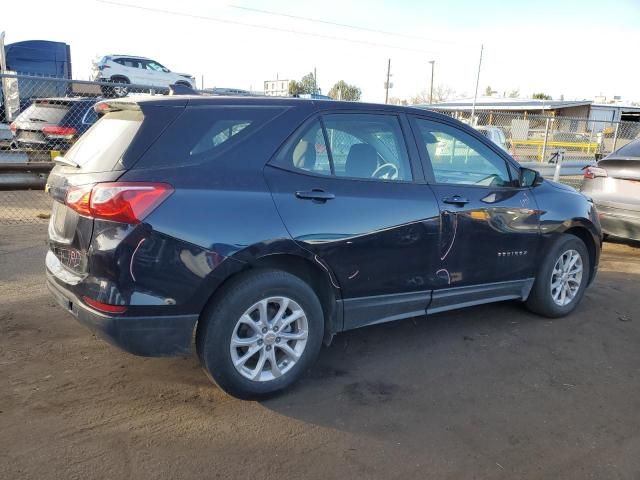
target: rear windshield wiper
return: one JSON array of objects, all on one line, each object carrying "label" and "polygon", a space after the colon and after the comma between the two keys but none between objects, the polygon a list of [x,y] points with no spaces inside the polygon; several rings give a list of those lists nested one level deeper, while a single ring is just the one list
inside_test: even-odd
[{"label": "rear windshield wiper", "polygon": [[29,118],[29,121],[36,122],[46,122],[48,121],[43,119],[37,118]]},{"label": "rear windshield wiper", "polygon": [[81,165],[71,160],[67,159],[62,156],[59,156],[55,157],[54,162],[61,165],[68,166],[76,168],[81,168]]}]

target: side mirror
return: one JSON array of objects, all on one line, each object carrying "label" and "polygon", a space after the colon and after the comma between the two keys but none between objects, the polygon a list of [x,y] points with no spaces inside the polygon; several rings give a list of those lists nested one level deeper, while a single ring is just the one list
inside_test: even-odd
[{"label": "side mirror", "polygon": [[531,169],[522,167],[520,171],[520,176],[519,181],[521,187],[533,187],[538,185],[542,183],[543,178],[538,171]]}]

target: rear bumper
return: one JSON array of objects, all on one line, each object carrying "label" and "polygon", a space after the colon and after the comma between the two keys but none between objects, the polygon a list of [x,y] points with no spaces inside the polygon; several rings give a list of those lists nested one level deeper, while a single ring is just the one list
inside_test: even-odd
[{"label": "rear bumper", "polygon": [[153,357],[190,355],[192,349],[194,328],[199,315],[143,316],[130,317],[124,316],[109,316],[88,307],[83,303],[71,292],[56,283],[51,274],[47,271],[47,287],[57,301],[60,306],[70,313],[82,324],[88,328],[98,336],[123,350],[135,355]]},{"label": "rear bumper", "polygon": [[609,235],[634,240],[640,240],[640,212],[629,210],[617,209],[609,206],[599,205],[596,202],[596,207],[603,232]]}]

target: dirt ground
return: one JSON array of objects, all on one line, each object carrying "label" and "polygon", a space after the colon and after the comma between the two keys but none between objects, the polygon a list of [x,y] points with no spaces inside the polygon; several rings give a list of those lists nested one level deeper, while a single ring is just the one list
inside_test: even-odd
[{"label": "dirt ground", "polygon": [[265,403],[233,400],[209,383],[195,359],[147,359],[130,356],[97,339],[53,303],[43,281],[44,230],[43,225],[3,227],[0,233],[0,479],[108,479],[275,478],[280,475],[293,479],[373,478],[502,479],[640,479],[640,247],[606,243],[599,275],[578,310],[568,318],[552,321],[534,316],[515,303],[477,307],[420,320],[409,320],[357,330],[337,336],[332,346],[322,350],[318,363],[295,388]]}]

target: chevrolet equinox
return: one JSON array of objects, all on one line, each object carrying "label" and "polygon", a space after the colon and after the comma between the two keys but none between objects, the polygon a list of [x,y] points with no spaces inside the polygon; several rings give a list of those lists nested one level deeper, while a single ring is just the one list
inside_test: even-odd
[{"label": "chevrolet equinox", "polygon": [[56,164],[46,186],[54,202],[48,231],[47,284],[60,305],[98,335],[132,354],[147,356],[189,355],[193,345],[205,371],[224,391],[241,398],[259,398],[288,387],[312,365],[321,347],[340,331],[496,301],[519,300],[530,310],[546,317],[562,317],[575,309],[595,275],[600,255],[601,231],[592,201],[569,187],[543,179],[534,171],[524,168],[482,134],[452,118],[426,110],[388,105],[278,98],[169,96],[104,100],[94,107],[100,118]]}]

